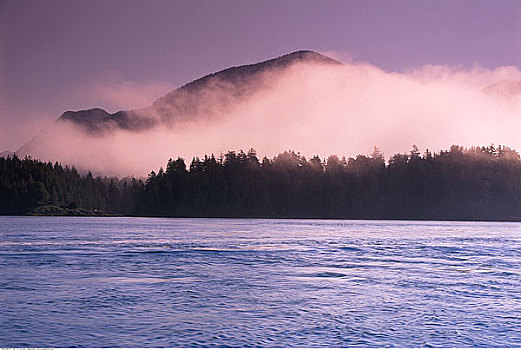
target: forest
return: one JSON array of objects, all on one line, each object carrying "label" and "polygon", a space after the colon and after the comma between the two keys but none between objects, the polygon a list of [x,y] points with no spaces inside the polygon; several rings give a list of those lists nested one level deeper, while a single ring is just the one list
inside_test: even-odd
[{"label": "forest", "polygon": [[466,148],[453,145],[449,150],[433,153],[427,150],[423,153],[414,145],[409,153],[392,155],[386,164],[382,153],[376,147],[372,154],[346,158],[333,155],[324,160],[317,156],[307,158],[293,151],[286,151],[271,159],[259,159],[255,151],[231,151],[218,157],[212,155],[193,159],[188,166],[182,158],[170,159],[164,168],[151,172],[146,179],[95,177],[90,173],[81,174],[73,167],[14,156],[0,159],[0,215],[110,215],[183,217],[314,218],[365,219],[464,220],[496,220],[521,221],[521,160],[518,152],[507,147],[491,146]]}]

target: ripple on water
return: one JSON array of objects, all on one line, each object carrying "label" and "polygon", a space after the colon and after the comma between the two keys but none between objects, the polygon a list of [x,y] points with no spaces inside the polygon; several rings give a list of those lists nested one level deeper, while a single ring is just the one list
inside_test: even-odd
[{"label": "ripple on water", "polygon": [[521,345],[521,259],[521,225],[510,223],[401,222],[385,221],[165,219],[120,218],[30,218],[0,217],[0,265],[2,269],[0,284],[0,345],[16,347],[46,346],[53,347],[210,347],[299,347],[325,346],[330,347],[511,347]]}]

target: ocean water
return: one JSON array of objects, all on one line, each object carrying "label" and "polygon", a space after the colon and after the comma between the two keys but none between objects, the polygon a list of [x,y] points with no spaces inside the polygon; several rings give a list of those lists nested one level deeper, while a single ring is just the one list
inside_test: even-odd
[{"label": "ocean water", "polygon": [[521,346],[521,223],[297,220],[109,218],[0,217],[0,347],[278,347],[342,347],[349,346],[372,347],[502,347]]}]

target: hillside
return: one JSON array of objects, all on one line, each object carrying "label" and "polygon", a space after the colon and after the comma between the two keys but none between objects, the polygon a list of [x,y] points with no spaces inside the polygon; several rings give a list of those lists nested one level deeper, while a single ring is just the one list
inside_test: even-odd
[{"label": "hillside", "polygon": [[[328,64],[341,64],[341,63],[316,52],[303,50],[294,52],[280,57],[254,64],[233,67],[199,78],[180,87],[161,97],[150,106],[138,110],[120,111],[111,114],[100,108],[78,111],[67,111],[60,116],[58,121],[68,121],[81,126],[89,133],[98,133],[117,128],[137,131],[149,128],[158,123],[165,123],[169,125],[201,115],[203,107],[206,116],[210,116],[219,108],[219,104],[225,103],[242,97],[250,91],[247,87],[251,86],[261,74],[270,71],[274,71],[286,68],[297,62],[308,62]],[[220,98],[213,101],[210,105],[200,103],[205,96],[205,89],[211,89],[213,93],[217,89],[221,89]]]}]

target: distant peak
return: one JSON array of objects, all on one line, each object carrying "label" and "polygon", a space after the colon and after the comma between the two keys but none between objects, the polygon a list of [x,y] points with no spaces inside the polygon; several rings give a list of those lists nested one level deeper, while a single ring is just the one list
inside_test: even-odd
[{"label": "distant peak", "polygon": [[317,52],[310,50],[298,50],[285,55],[279,57],[273,60],[291,62],[296,60],[309,61],[322,62],[326,63],[341,64],[341,63],[327,56]]},{"label": "distant peak", "polygon": [[242,78],[252,77],[256,74],[263,72],[269,69],[284,68],[299,62],[326,64],[341,65],[342,63],[331,58],[311,50],[300,50],[264,61],[256,63],[232,67],[213,73],[207,75],[201,78],[195,80],[170,93],[166,96],[170,96],[178,90],[192,91],[205,84],[210,78],[219,78],[226,81],[237,81]]},{"label": "distant peak", "polygon": [[317,52],[310,50],[300,50],[289,53],[281,57],[287,56],[294,57],[306,58],[309,57],[321,57],[330,59],[330,58]]},{"label": "distant peak", "polygon": [[60,118],[68,119],[69,118],[74,115],[75,116],[81,116],[93,114],[98,114],[105,115],[109,113],[100,108],[93,108],[91,109],[81,110],[75,111],[69,110],[65,112],[64,112]]},{"label": "distant peak", "polygon": [[83,127],[87,131],[94,134],[117,128],[131,130],[141,130],[149,128],[154,125],[156,119],[143,117],[151,110],[159,111],[163,120],[171,121],[184,118],[188,111],[197,111],[200,105],[200,100],[204,94],[202,90],[211,81],[228,82],[227,96],[238,96],[246,90],[248,86],[259,86],[254,84],[261,73],[285,69],[295,64],[341,65],[342,63],[315,51],[309,50],[299,50],[278,57],[255,63],[228,68],[205,76],[195,80],[159,98],[148,109],[110,113],[100,108],[64,112],[57,120],[61,121],[72,122]]}]

